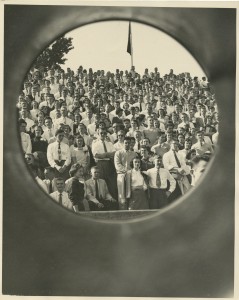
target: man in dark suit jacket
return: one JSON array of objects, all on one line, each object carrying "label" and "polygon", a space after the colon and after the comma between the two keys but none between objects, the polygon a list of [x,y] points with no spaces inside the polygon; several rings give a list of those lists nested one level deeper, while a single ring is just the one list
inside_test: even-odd
[{"label": "man in dark suit jacket", "polygon": [[91,172],[92,178],[88,180],[85,182],[86,188],[86,197],[89,202],[90,209],[91,211],[95,211],[104,210],[102,211],[116,210],[118,209],[118,205],[116,200],[111,196],[108,190],[107,184],[106,184],[105,180],[99,178],[99,168],[95,166],[91,168]]}]

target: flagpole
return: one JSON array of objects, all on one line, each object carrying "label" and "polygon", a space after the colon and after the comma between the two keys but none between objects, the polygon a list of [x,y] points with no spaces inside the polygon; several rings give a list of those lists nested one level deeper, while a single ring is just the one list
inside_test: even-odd
[{"label": "flagpole", "polygon": [[[131,43],[131,69],[133,66],[133,50],[132,37],[132,25],[131,28],[131,33],[130,37]],[[131,26],[131,21],[130,24]]]}]

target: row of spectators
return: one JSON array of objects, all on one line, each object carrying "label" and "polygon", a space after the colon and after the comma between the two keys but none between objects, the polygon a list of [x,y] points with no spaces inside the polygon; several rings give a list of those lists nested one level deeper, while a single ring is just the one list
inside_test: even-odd
[{"label": "row of spectators", "polygon": [[[115,73],[110,72],[86,70],[81,66],[75,72],[68,68],[66,72],[58,69],[44,70],[32,70],[27,74],[17,104],[22,145],[25,156],[38,182],[53,198],[64,206],[76,210],[157,209],[167,205],[189,190],[194,185],[213,153],[218,137],[218,112],[213,90],[205,76],[200,80],[196,77],[192,78],[189,73],[174,74],[173,70],[162,77],[156,67],[152,73],[147,68],[142,76],[133,68],[124,72],[117,69]],[[65,199],[62,203],[59,189],[64,191]]]}]

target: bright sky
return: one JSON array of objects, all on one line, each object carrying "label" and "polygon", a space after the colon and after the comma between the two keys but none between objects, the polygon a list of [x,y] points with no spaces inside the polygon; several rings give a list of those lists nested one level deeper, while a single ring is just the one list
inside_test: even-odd
[{"label": "bright sky", "polygon": [[[81,64],[85,69],[93,68],[93,71],[100,69],[107,71],[115,71],[117,68],[121,70],[129,70],[131,65],[131,56],[127,52],[128,30],[129,22],[123,21],[109,21],[92,24],[78,28],[66,34],[66,37],[72,37],[74,49],[69,52],[65,57],[68,59],[63,67],[65,70],[68,66],[75,71]],[[190,53],[175,40],[166,34],[154,28],[139,23],[131,22],[132,33],[133,55],[133,63],[136,67],[136,71],[142,74],[145,68],[152,70],[157,66],[161,75],[167,74],[172,67],[174,73],[189,72],[195,76],[201,77],[205,75],[202,69]]]}]

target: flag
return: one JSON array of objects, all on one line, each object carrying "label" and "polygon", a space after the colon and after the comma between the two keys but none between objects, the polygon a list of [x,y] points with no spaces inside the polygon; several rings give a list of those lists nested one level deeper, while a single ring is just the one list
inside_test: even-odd
[{"label": "flag", "polygon": [[132,55],[132,41],[131,26],[131,22],[129,22],[129,26],[128,37],[127,52],[131,55]]}]

